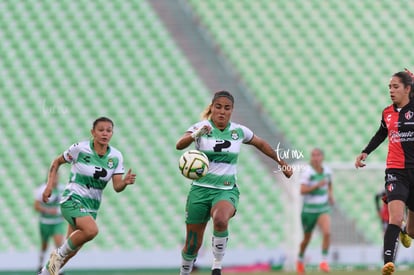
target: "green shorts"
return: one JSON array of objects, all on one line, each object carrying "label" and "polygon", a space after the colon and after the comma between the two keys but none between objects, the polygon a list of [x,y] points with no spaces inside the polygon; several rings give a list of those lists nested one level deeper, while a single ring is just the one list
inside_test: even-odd
[{"label": "green shorts", "polygon": [[96,212],[91,212],[86,210],[87,208],[83,205],[81,201],[73,199],[74,198],[70,198],[62,203],[61,204],[61,212],[63,216],[73,228],[76,228],[76,218],[80,217],[89,216],[94,217],[92,218],[96,220],[97,214]]},{"label": "green shorts", "polygon": [[223,200],[228,201],[234,206],[236,210],[239,202],[239,197],[240,193],[236,185],[233,189],[227,190],[216,189],[203,187],[192,185],[189,193],[187,197],[186,208],[186,224],[198,224],[208,222],[210,218],[210,213],[213,206],[219,201]]},{"label": "green shorts", "polygon": [[325,214],[330,212],[331,211],[326,211],[324,212],[314,213],[310,213],[302,212],[301,215],[301,219],[303,230],[305,233],[309,233],[312,232],[315,227],[317,223],[317,221],[320,215]]},{"label": "green shorts", "polygon": [[48,242],[49,239],[56,235],[65,235],[66,231],[66,223],[64,222],[59,222],[61,223],[53,224],[49,224],[39,223],[39,227],[41,240],[43,242]]}]

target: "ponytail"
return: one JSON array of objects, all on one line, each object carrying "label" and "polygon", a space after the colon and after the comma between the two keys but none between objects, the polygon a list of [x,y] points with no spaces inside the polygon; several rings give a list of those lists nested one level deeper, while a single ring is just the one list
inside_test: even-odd
[{"label": "ponytail", "polygon": [[201,115],[201,120],[206,120],[210,119],[212,111],[211,113],[211,109],[212,103],[208,105],[201,114],[200,117]]},{"label": "ponytail", "polygon": [[411,99],[414,98],[414,74],[406,68],[403,70],[410,76],[412,81],[411,82],[411,89],[409,94],[409,98]]}]

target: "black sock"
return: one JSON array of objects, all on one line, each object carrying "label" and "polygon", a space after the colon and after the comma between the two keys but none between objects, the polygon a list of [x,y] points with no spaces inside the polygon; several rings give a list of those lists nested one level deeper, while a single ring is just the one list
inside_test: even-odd
[{"label": "black sock", "polygon": [[398,237],[401,230],[400,227],[394,224],[389,224],[385,232],[384,237],[384,245],[383,249],[384,257],[384,264],[385,264],[389,262],[394,262],[398,241]]}]

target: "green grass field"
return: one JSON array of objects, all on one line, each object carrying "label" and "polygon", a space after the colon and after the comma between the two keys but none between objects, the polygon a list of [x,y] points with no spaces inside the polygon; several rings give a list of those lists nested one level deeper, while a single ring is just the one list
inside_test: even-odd
[{"label": "green grass field", "polygon": [[[146,270],[142,270],[136,271],[130,270],[124,271],[120,270],[104,271],[105,270],[94,271],[67,271],[64,275],[145,275],[177,275],[180,273],[177,271],[166,270],[164,271]],[[327,274],[332,275],[374,275],[382,274],[378,268],[377,270],[351,270],[347,271],[343,270],[333,270]],[[273,271],[271,272],[263,272],[241,273],[223,273],[223,275],[248,274],[255,275],[296,275],[296,272]],[[12,271],[2,272],[0,271],[0,275],[32,275],[36,272],[26,272]],[[414,271],[412,270],[397,270],[394,275],[406,275],[413,274]],[[192,275],[209,275],[212,274],[208,271],[200,271],[192,273]],[[306,275],[319,275],[324,273],[314,270],[315,271],[307,271]]]},{"label": "green grass field", "polygon": [[[107,272],[103,272],[89,272],[83,273],[67,272],[68,275],[110,275],[144,275],[142,274],[151,275],[179,275],[179,272],[170,272],[172,271],[167,272],[161,271],[163,272],[144,272],[140,271],[131,273],[127,273],[119,271]],[[327,274],[332,275],[354,275],[352,274],[359,275],[376,275],[381,274],[380,270],[370,270],[348,271],[337,271],[335,270]],[[273,271],[273,272],[236,273],[223,273],[223,275],[228,274],[228,275],[233,274],[240,274],[263,275],[296,275],[296,272]],[[399,271],[395,272],[395,275],[406,275],[413,274],[413,270],[406,270],[404,271]],[[207,271],[205,271],[193,273],[191,274],[198,275],[210,275],[211,273]],[[310,271],[305,274],[308,275],[317,275],[324,274],[318,271]]]}]

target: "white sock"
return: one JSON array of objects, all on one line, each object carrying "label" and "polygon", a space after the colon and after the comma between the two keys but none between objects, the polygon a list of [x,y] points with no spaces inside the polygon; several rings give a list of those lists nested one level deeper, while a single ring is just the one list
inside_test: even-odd
[{"label": "white sock", "polygon": [[213,260],[212,270],[215,269],[221,269],[222,267],[222,260],[224,256],[227,245],[228,237],[219,237],[213,236],[212,239],[212,246],[214,259]]},{"label": "white sock", "polygon": [[180,275],[189,275],[191,272],[193,268],[193,265],[195,260],[186,260],[182,258],[182,263],[180,269]]},{"label": "white sock", "polygon": [[322,262],[328,262],[328,255],[322,255]]},{"label": "white sock", "polygon": [[58,254],[62,257],[66,257],[68,255],[75,250],[73,249],[72,249],[69,243],[70,241],[70,239],[66,239],[64,243],[57,249]]},{"label": "white sock", "polygon": [[46,266],[44,266],[41,271],[41,272],[37,274],[39,275],[50,275],[49,271],[46,269]]},{"label": "white sock", "polygon": [[39,267],[42,267],[44,263],[44,258],[46,251],[40,251],[39,258]]}]

